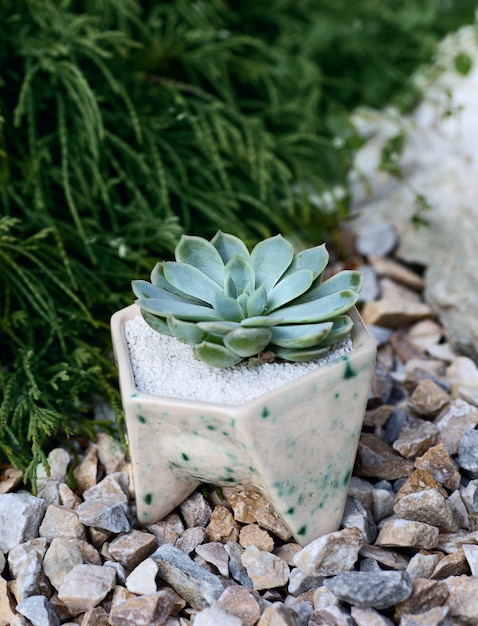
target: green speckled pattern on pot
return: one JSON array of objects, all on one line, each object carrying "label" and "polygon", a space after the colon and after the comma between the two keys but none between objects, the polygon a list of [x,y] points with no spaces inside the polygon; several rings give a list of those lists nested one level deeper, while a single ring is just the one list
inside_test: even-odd
[{"label": "green speckled pattern on pot", "polygon": [[338,529],[343,512],[374,368],[376,349],[357,312],[353,311],[354,327],[353,334],[354,350],[275,390],[242,405],[231,405],[171,399],[140,392],[135,386],[123,329],[125,321],[136,316],[139,310],[133,305],[114,314],[111,322],[114,349],[119,370],[122,398],[125,411],[139,522],[152,523],[167,515],[201,484],[253,486],[264,493],[298,542],[304,545],[319,536]]}]

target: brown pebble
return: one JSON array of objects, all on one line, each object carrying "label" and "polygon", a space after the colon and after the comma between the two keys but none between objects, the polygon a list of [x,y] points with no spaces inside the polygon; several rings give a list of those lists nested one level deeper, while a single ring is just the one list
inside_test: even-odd
[{"label": "brown pebble", "polygon": [[437,384],[432,379],[422,379],[418,384],[411,396],[408,403],[411,408],[419,414],[424,416],[431,417],[435,416],[446,406],[450,403],[451,399],[449,395]]},{"label": "brown pebble", "polygon": [[461,477],[458,468],[442,443],[434,446],[420,457],[415,460],[414,464],[417,469],[421,469],[429,472],[438,482],[451,491],[455,491],[460,486]]},{"label": "brown pebble", "polygon": [[237,542],[239,533],[239,529],[230,510],[226,506],[220,505],[215,507],[211,514],[210,521],[206,529],[206,535],[210,541],[217,541],[222,543],[233,542]]},{"label": "brown pebble", "polygon": [[354,470],[356,475],[366,477],[376,477],[387,480],[393,480],[408,476],[413,469],[413,464],[399,455],[386,443],[375,435],[368,433],[362,433],[359,442],[356,461]]}]

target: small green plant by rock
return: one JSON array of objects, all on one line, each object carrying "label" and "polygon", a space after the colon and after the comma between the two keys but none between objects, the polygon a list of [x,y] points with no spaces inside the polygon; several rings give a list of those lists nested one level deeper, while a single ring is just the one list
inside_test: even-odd
[{"label": "small green plant by rock", "polygon": [[318,358],[350,333],[353,323],[347,312],[356,303],[362,284],[362,274],[357,271],[344,270],[324,281],[324,273],[328,260],[328,253],[324,244],[296,253],[290,242],[280,235],[268,238],[258,243],[250,253],[241,239],[219,231],[210,241],[196,236],[182,236],[175,250],[175,261],[160,262],[153,269],[150,282],[142,280],[133,281],[132,286],[145,321],[155,330],[192,345],[198,358],[213,367],[227,367],[235,365],[245,359],[259,358],[262,353],[289,361],[304,361]]}]

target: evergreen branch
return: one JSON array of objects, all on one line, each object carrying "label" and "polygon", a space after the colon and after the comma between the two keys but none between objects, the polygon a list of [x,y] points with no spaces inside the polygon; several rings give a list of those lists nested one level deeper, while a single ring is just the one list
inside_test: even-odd
[{"label": "evergreen branch", "polygon": [[[119,95],[124,102],[129,119],[134,131],[136,141],[140,144],[142,141],[142,130],[135,107],[123,84],[121,84],[101,58],[102,48],[93,47],[88,45],[88,39],[81,43],[83,55],[87,57],[100,71],[102,75],[106,80],[112,92]],[[107,56],[111,56],[108,52]]]},{"label": "evergreen branch", "polygon": [[79,234],[88,250],[93,263],[96,261],[95,256],[92,251],[88,241],[73,196],[72,190],[70,184],[68,157],[68,136],[66,120],[66,116],[63,97],[60,95],[57,96],[58,128],[58,134],[61,151],[61,164],[62,182],[67,204]]},{"label": "evergreen branch", "polygon": [[[76,105],[81,117],[81,130],[88,139],[87,145],[94,159],[98,159],[99,155],[99,142],[104,138],[104,129],[99,104],[87,81],[80,70],[71,63],[61,61],[56,63],[53,69],[55,75],[63,86],[71,101]],[[63,103],[63,116],[65,109]],[[62,114],[59,109],[58,114]]]},{"label": "evergreen branch", "polygon": [[152,159],[152,164],[156,173],[158,182],[160,202],[160,206],[167,214],[171,214],[171,206],[168,191],[167,175],[160,152],[158,150],[155,142],[150,140],[148,145]]}]

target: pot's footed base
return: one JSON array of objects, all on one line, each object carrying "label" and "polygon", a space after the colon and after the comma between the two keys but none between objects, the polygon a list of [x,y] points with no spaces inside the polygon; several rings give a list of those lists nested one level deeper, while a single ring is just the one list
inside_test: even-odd
[{"label": "pot's footed base", "polygon": [[[138,485],[136,495],[138,521],[146,525],[160,520],[171,512],[202,484],[210,484],[221,487],[234,487],[251,488],[261,492],[267,499],[284,524],[284,529],[281,534],[284,538],[288,535],[304,546],[314,538],[338,530],[343,512],[353,462],[350,458],[355,452],[353,448],[348,451],[348,458],[343,458],[343,462],[337,464],[329,463],[324,473],[311,474],[310,468],[303,468],[305,472],[285,480],[275,480],[268,471],[264,477],[251,467],[249,480],[236,480],[233,468],[225,467],[230,476],[221,477],[197,476],[186,477],[187,470],[177,472],[155,466],[154,471],[154,484],[149,475],[147,481],[140,479],[141,469],[137,474],[136,484]],[[198,473],[192,469],[193,476]]]},{"label": "pot's footed base", "polygon": [[352,335],[354,350],[277,389],[240,405],[223,404],[167,398],[141,392],[135,386],[124,335],[124,322],[137,314],[138,308],[133,306],[116,313],[112,321],[113,343],[118,364],[137,502],[138,519],[142,524],[158,521],[173,510],[201,483],[232,486],[252,486],[264,493],[297,542],[304,545],[319,536],[337,530],[340,526],[374,368],[376,349],[357,312],[353,311],[354,326]]}]

